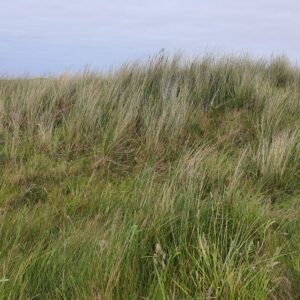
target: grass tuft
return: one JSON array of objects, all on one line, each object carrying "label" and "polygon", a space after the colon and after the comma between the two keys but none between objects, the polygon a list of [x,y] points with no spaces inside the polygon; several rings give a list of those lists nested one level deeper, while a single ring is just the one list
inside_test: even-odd
[{"label": "grass tuft", "polygon": [[21,78],[0,78],[0,299],[296,299],[300,297],[300,231],[300,71],[283,56],[269,60],[254,60],[248,57],[216,57],[210,56],[189,60],[180,55],[169,57],[161,53],[147,62],[127,64],[117,70],[102,74],[86,70],[80,74],[64,74],[37,79]]}]

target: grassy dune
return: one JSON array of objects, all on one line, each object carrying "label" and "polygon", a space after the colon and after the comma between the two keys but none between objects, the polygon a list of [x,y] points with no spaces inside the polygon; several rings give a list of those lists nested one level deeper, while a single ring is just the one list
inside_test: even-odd
[{"label": "grassy dune", "polygon": [[188,61],[180,57],[168,58],[160,54],[146,63],[136,63],[125,65],[116,71],[105,73],[88,72],[36,79],[24,78],[13,79],[0,78],[0,299],[285,299],[298,299],[300,292],[300,70],[281,57],[266,61],[240,57],[217,58],[209,56]]}]

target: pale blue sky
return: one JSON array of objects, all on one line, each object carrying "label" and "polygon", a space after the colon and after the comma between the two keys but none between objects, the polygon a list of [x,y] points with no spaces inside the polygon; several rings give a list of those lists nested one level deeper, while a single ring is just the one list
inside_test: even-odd
[{"label": "pale blue sky", "polygon": [[66,70],[80,70],[87,64],[94,68],[107,69],[111,66],[117,66],[123,62],[146,57],[164,48],[168,51],[181,50],[190,55],[202,54],[208,50],[221,54],[246,52],[256,56],[269,56],[273,54],[286,54],[293,60],[300,61],[300,0],[254,0],[250,1],[232,0],[153,0],[149,1],[127,0],[112,0],[108,1],[94,0],[0,0],[0,74],[9,74],[14,75],[26,73],[37,75]]}]

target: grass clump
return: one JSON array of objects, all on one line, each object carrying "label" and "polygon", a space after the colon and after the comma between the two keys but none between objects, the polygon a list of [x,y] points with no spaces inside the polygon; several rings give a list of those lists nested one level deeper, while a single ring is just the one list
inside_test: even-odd
[{"label": "grass clump", "polygon": [[65,74],[36,79],[24,78],[0,78],[0,299],[295,299],[300,296],[299,240],[300,154],[300,72],[283,57],[268,61],[251,59],[247,57],[206,57],[190,60],[177,56],[173,58],[160,55],[147,62],[125,65],[118,70],[103,74],[89,71],[81,74]]}]

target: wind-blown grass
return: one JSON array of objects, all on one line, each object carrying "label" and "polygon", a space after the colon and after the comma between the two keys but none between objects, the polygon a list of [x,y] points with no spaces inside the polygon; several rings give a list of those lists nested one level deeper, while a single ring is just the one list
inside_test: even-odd
[{"label": "wind-blown grass", "polygon": [[0,78],[0,161],[1,165],[0,202],[0,299],[295,299],[300,296],[300,229],[300,70],[283,57],[266,60],[253,60],[247,57],[230,57],[216,58],[211,56],[190,60],[177,56],[172,59],[160,54],[148,62],[125,65],[118,70],[108,73],[87,72],[35,79],[23,78]]}]

